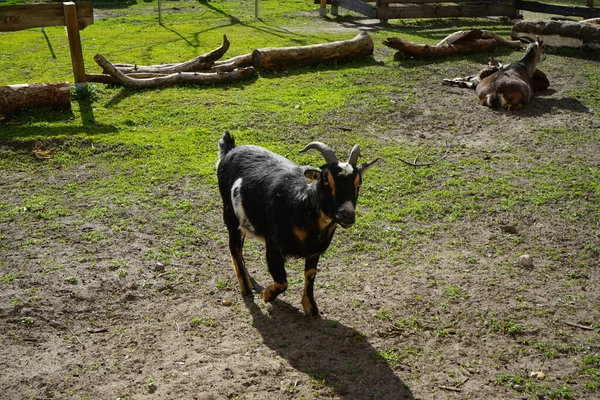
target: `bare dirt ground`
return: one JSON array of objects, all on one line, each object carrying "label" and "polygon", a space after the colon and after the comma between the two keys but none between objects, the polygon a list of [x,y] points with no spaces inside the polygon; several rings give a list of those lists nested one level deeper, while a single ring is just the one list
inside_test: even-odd
[{"label": "bare dirt ground", "polygon": [[[157,219],[157,210],[143,203],[124,206],[106,199],[106,218],[84,218],[93,205],[84,198],[72,197],[67,215],[55,217],[52,224],[28,211],[0,220],[0,250],[4,283],[0,295],[0,399],[323,399],[503,399],[538,398],[598,398],[600,391],[585,384],[593,381],[587,368],[598,368],[600,324],[599,272],[600,220],[598,191],[557,197],[551,207],[517,206],[514,214],[493,210],[493,202],[502,202],[502,193],[487,195],[486,210],[469,219],[433,227],[410,220],[400,234],[407,240],[419,230],[434,230],[431,239],[421,241],[410,254],[395,258],[393,247],[383,256],[353,250],[357,242],[369,243],[369,237],[354,237],[352,230],[338,233],[332,246],[335,251],[321,261],[316,294],[323,316],[309,319],[301,314],[302,273],[298,261],[288,268],[292,285],[273,305],[263,304],[259,293],[253,301],[241,298],[230,262],[216,186],[183,179],[167,188],[157,187],[155,195],[174,202],[184,198],[203,211],[189,222],[210,235],[189,235],[190,242],[181,247],[194,254],[185,260],[175,256],[169,266],[144,255],[175,238],[168,233],[187,217]],[[600,114],[572,95],[570,89],[588,81],[573,72],[599,63],[591,59],[548,57],[546,71],[551,78],[551,89],[538,95],[528,107],[515,113],[494,112],[478,105],[473,92],[418,81],[419,107],[410,115],[389,115],[398,128],[377,135],[402,143],[457,143],[462,151],[448,156],[453,163],[467,157],[489,161],[472,178],[519,180],[524,194],[534,190],[527,176],[502,175],[502,166],[521,162],[523,171],[585,164],[598,172]],[[93,164],[57,171],[41,164],[34,177],[15,168],[0,178],[3,204],[24,204],[32,188],[43,183],[56,185],[102,178],[103,171]],[[247,244],[247,261],[251,274],[261,286],[270,282],[260,244]],[[440,77],[464,76],[467,72],[449,63],[437,62],[424,66]],[[534,266],[527,269],[516,264],[519,254],[532,253]],[[579,137],[559,137],[560,127],[572,128]],[[531,371],[543,371],[545,379],[527,379]],[[396,233],[392,220],[378,227]],[[135,224],[115,230],[122,219]],[[3,146],[0,152],[22,150]],[[578,182],[565,182],[566,186],[577,188]]]}]

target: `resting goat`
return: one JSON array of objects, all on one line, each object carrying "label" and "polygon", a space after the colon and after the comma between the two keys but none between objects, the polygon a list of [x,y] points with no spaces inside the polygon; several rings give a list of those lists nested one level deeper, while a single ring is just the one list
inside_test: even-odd
[{"label": "resting goat", "polygon": [[484,78],[476,87],[476,93],[480,100],[481,104],[496,109],[504,108],[508,110],[515,109],[519,109],[529,102],[533,94],[532,79],[536,70],[537,64],[544,60],[545,56],[543,42],[538,39],[534,42],[529,44],[523,57],[518,61],[501,68],[496,72]]},{"label": "resting goat", "polygon": [[234,138],[226,131],[219,142],[220,155],[217,167],[218,183],[224,206],[223,217],[229,233],[229,246],[235,271],[243,295],[251,295],[252,285],[244,261],[242,250],[246,233],[265,240],[267,265],[274,282],[263,291],[264,302],[272,302],[281,293],[286,290],[288,285],[285,268],[286,256],[305,258],[305,285],[301,303],[306,315],[318,315],[319,311],[314,299],[313,288],[319,259],[329,246],[338,224],[346,229],[355,223],[355,209],[363,175],[376,160],[358,165],[359,145],[354,145],[347,163],[339,162],[333,151],[323,143],[311,142],[301,152],[313,149],[320,151],[325,158],[326,164],[319,168],[296,165],[291,161],[264,148],[250,145],[236,147]]},{"label": "resting goat", "polygon": [[492,58],[488,66],[480,71],[477,75],[452,79],[444,79],[442,83],[446,85],[475,89],[482,105],[497,109],[517,110],[529,102],[533,92],[548,89],[549,81],[546,75],[536,67],[545,58],[543,42],[538,39],[533,43],[529,44],[524,55],[521,60],[505,66]]}]

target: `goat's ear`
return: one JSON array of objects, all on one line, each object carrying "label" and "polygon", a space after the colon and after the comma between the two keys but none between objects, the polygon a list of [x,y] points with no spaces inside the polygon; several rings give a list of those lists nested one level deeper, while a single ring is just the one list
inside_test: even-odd
[{"label": "goat's ear", "polygon": [[358,166],[358,170],[361,175],[365,173],[372,165],[378,161],[379,161],[379,158],[376,159],[370,162],[366,162]]},{"label": "goat's ear", "polygon": [[316,168],[306,167],[304,171],[304,175],[308,180],[311,184],[314,181],[320,181],[321,179],[321,170]]}]

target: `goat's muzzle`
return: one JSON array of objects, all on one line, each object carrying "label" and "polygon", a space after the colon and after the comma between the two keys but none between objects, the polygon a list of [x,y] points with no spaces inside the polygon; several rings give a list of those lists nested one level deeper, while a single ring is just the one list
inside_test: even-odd
[{"label": "goat's muzzle", "polygon": [[348,228],[352,227],[355,222],[355,211],[354,207],[351,202],[347,202],[340,207],[337,212],[335,216],[335,222],[344,228]]}]

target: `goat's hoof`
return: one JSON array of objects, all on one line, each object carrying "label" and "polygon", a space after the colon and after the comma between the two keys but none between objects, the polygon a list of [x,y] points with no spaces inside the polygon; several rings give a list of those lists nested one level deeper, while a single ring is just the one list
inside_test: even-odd
[{"label": "goat's hoof", "polygon": [[315,316],[319,315],[319,309],[316,304],[312,303],[307,299],[302,299],[302,308],[304,311],[304,315],[309,316]]},{"label": "goat's hoof", "polygon": [[272,302],[276,299],[278,295],[282,293],[287,289],[288,284],[289,283],[286,282],[282,283],[275,283],[271,285],[268,286],[263,292],[263,298],[265,302]]},{"label": "goat's hoof", "polygon": [[263,292],[263,299],[265,302],[270,303],[272,302],[276,299],[280,292],[273,290],[269,287],[267,287]]},{"label": "goat's hoof", "polygon": [[306,316],[311,317],[319,317],[320,315],[320,313],[317,307],[313,307],[309,310],[304,310]]}]

